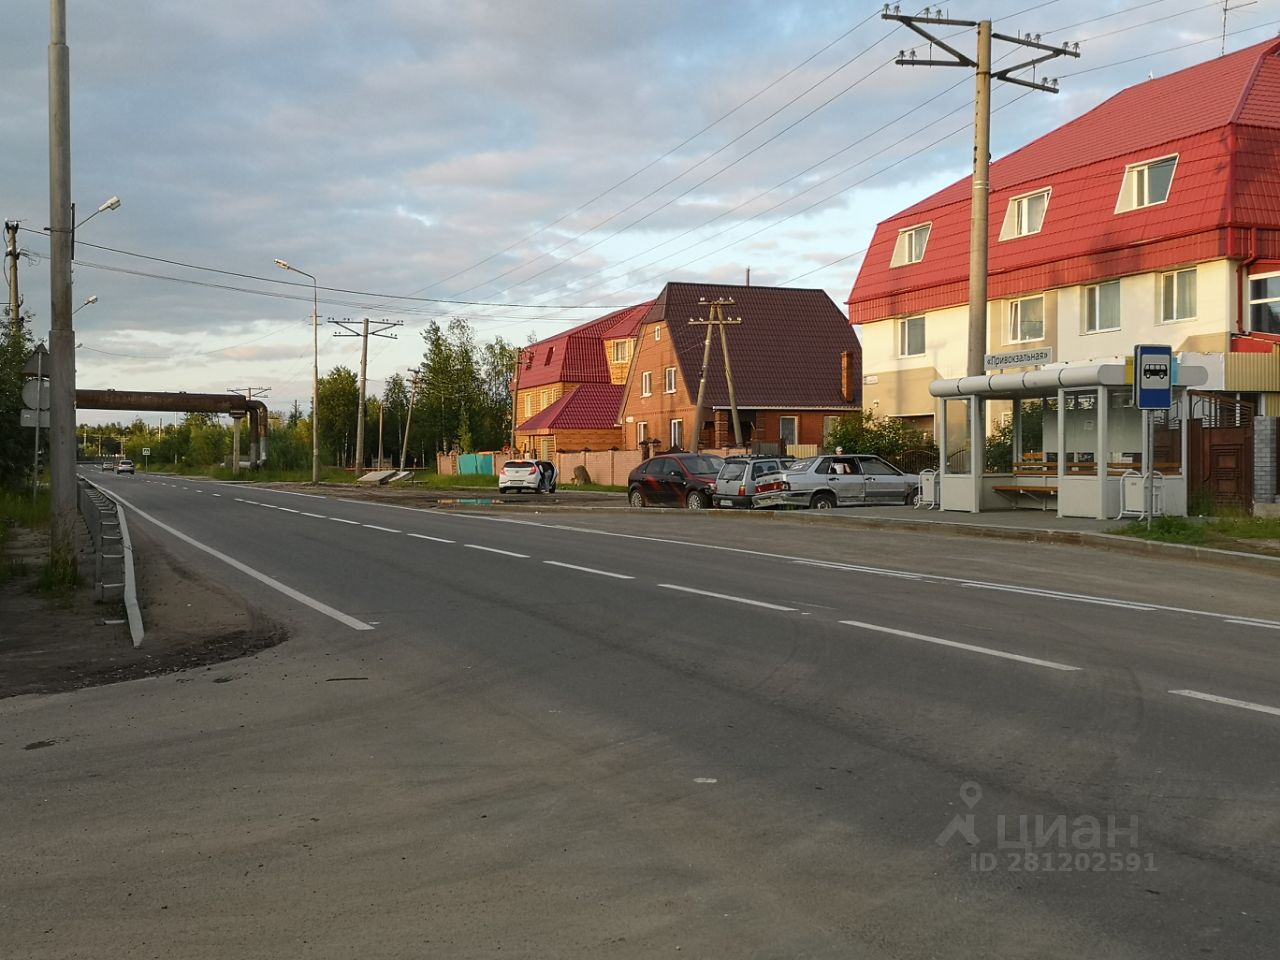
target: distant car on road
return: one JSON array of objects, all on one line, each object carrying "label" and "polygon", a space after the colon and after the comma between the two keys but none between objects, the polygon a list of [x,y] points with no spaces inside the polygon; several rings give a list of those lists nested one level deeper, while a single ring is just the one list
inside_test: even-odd
[{"label": "distant car on road", "polygon": [[126,473],[131,474],[135,474],[135,466],[133,461],[126,459],[121,459],[116,466],[116,474],[122,474]]},{"label": "distant car on road", "polygon": [[752,508],[758,485],[762,479],[777,474],[795,461],[792,457],[743,455],[727,457],[717,477],[713,499],[716,506]]},{"label": "distant car on road", "polygon": [[103,472],[114,472],[116,466],[110,461],[102,461],[100,468]]},{"label": "distant car on road", "polygon": [[498,476],[499,493],[518,492],[524,490],[552,493],[556,491],[558,479],[558,469],[552,461],[538,460],[510,460],[503,463]]},{"label": "distant car on road", "polygon": [[631,471],[628,477],[628,501],[630,506],[638,508],[652,505],[665,506],[682,506],[691,509],[705,509],[712,506],[716,479],[724,462],[721,457],[707,454],[671,453],[655,456],[643,462]]},{"label": "distant car on road", "polygon": [[855,455],[826,455],[797,461],[775,478],[776,488],[759,493],[754,500],[754,507],[790,506],[820,509],[863,504],[913,504],[921,481],[917,474],[907,474],[876,456],[859,454]]}]

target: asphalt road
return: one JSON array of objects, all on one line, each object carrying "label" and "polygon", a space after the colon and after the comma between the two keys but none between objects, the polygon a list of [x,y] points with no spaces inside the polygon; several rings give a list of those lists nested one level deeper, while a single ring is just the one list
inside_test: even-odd
[{"label": "asphalt road", "polygon": [[227,586],[290,626],[295,639],[260,656],[198,672],[0,704],[1,800],[10,826],[0,841],[0,957],[654,957],[1180,957],[1275,958],[1280,937],[1280,609],[1274,578],[1068,547],[772,523],[677,512],[495,514],[421,511],[185,479],[105,477],[147,545]]}]

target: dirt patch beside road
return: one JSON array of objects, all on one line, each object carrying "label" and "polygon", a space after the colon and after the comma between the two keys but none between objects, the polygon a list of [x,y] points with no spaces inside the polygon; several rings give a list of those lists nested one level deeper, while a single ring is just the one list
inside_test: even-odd
[{"label": "dirt patch beside road", "polygon": [[66,595],[50,597],[35,591],[36,580],[48,555],[47,531],[16,530],[6,548],[6,562],[16,573],[0,586],[0,697],[63,691],[183,670],[249,655],[288,639],[282,626],[263,618],[238,597],[204,581],[185,568],[143,524],[132,525],[139,598],[146,634],[142,648],[133,648],[122,604],[93,602],[93,548],[83,529],[80,536],[79,553],[82,587]]}]

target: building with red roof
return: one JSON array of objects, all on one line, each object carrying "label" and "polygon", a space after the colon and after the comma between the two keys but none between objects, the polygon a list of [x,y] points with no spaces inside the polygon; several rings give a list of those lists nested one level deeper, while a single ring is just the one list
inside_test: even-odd
[{"label": "building with red roof", "polygon": [[607,449],[620,446],[622,437],[617,418],[622,386],[627,377],[639,323],[653,301],[618,310],[522,349],[513,381],[517,424],[516,433],[517,446],[547,460],[557,450]]},{"label": "building with red roof", "polygon": [[[1122,91],[1087,113],[990,165],[988,354],[1037,352],[1041,363],[1081,362],[1130,356],[1136,343],[1170,344],[1175,352],[1217,355],[1215,388],[1247,393],[1261,412],[1280,415],[1280,283],[1280,42],[1274,39]],[[847,302],[850,322],[860,327],[864,358],[865,402],[880,414],[905,417],[931,430],[938,410],[929,383],[966,374],[971,178],[966,178],[879,223]]]},{"label": "building with red roof", "polygon": [[[620,413],[625,449],[634,450],[646,444],[693,450],[697,394],[701,377],[706,327],[688,321],[708,318],[708,300],[725,299],[733,302],[725,308],[725,317],[742,321],[726,328],[731,371],[745,444],[794,447],[821,445],[834,419],[852,413],[860,401],[860,347],[842,311],[822,290],[675,282],[667,284],[641,320],[635,356],[624,389]],[[718,335],[712,338],[699,447],[724,448],[734,442],[729,393]]]}]

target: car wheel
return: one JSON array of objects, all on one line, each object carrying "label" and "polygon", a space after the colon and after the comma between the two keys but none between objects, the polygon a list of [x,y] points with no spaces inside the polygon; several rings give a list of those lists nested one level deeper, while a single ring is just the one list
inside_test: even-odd
[{"label": "car wheel", "polygon": [[836,507],[836,498],[831,492],[819,492],[814,494],[811,503],[812,509],[830,509]]},{"label": "car wheel", "polygon": [[686,507],[689,509],[707,509],[710,505],[710,499],[706,493],[694,490],[688,493],[686,500]]},{"label": "car wheel", "polygon": [[633,488],[629,494],[629,505],[634,508],[642,508],[646,506],[643,495],[639,488]]},{"label": "car wheel", "polygon": [[918,488],[912,488],[908,490],[903,502],[907,506],[912,506],[916,504],[918,500]]}]

